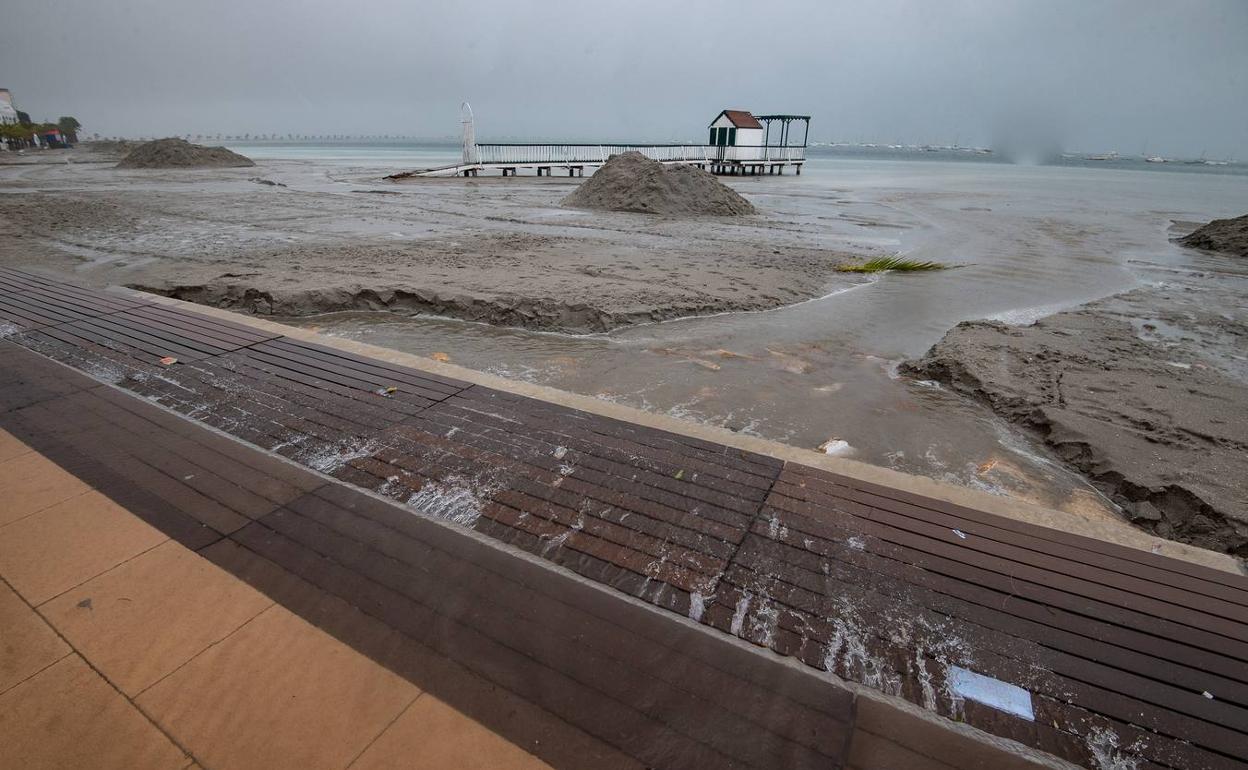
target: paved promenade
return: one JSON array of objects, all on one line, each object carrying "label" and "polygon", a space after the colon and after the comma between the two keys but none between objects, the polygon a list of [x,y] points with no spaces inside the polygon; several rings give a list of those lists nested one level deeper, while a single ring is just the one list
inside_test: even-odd
[{"label": "paved promenade", "polygon": [[305,621],[270,598],[169,537],[8,434],[0,430],[0,491],[7,503],[0,524],[0,768],[186,768],[207,767],[328,768],[512,768],[538,770],[549,766],[416,686]]},{"label": "paved promenade", "polygon": [[[0,269],[0,425],[32,451],[170,541],[151,545],[210,563],[272,605],[237,628],[282,612],[398,679],[506,749],[523,750],[556,767],[1021,767],[1058,759],[1088,766],[1240,767],[1248,755],[1248,581],[1241,575],[834,473],[770,453],[751,451],[372,358],[142,296],[90,291],[28,273]],[[57,630],[45,608],[117,565],[106,565],[72,584],[39,574],[64,560],[31,558],[43,536],[12,537],[34,514],[0,522],[0,575]],[[176,742],[174,725],[197,721],[187,696],[165,684],[169,721],[145,707],[142,672],[133,683],[94,667]],[[62,631],[77,657],[92,663],[91,650]],[[22,588],[12,569],[27,569],[36,588]],[[11,692],[0,682],[0,716]]]}]

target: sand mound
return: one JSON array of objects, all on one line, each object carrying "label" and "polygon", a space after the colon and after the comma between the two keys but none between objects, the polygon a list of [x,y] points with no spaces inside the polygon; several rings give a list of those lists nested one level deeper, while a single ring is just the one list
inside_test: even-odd
[{"label": "sand mound", "polygon": [[562,201],[562,205],[577,208],[648,213],[672,216],[711,215],[732,216],[751,214],[756,211],[752,204],[707,172],[691,166],[666,166],[635,151],[612,156],[606,163],[576,190]]},{"label": "sand mound", "polygon": [[175,168],[248,167],[256,165],[251,159],[233,152],[223,147],[206,147],[190,143],[180,138],[166,138],[145,143],[133,150],[118,164],[117,168],[142,168],[146,169]]},{"label": "sand mound", "polygon": [[1224,252],[1241,256],[1248,256],[1248,214],[1236,218],[1213,220],[1179,241],[1189,247]]}]

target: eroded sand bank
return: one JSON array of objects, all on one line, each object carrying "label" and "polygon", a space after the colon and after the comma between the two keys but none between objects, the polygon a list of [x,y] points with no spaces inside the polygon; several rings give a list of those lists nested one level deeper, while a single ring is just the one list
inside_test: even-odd
[{"label": "eroded sand bank", "polygon": [[1248,312],[1233,294],[1207,293],[1198,306],[1182,287],[1165,286],[1134,291],[1050,316],[1025,327],[978,320],[957,325],[920,360],[905,367],[914,375],[933,379],[992,408],[995,412],[1032,433],[1060,457],[1090,477],[1138,525],[1164,537],[1248,557],[1248,502],[1244,495],[1248,473],[1248,360]]}]

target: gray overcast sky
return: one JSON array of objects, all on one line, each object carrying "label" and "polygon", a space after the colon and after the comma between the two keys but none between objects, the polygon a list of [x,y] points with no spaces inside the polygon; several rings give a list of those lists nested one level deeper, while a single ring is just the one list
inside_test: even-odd
[{"label": "gray overcast sky", "polygon": [[40,120],[70,113],[101,135],[156,135],[209,132],[455,135],[461,99],[473,102],[480,137],[684,140],[700,138],[705,126],[721,107],[813,114],[812,139],[989,144],[1012,140],[1087,149],[1248,158],[1248,0],[1119,0],[791,2],[780,0],[628,0],[623,2],[491,0],[437,3],[408,0],[227,0],[216,2],[165,0],[45,0],[7,3],[0,21],[0,85],[12,89],[18,105]]}]

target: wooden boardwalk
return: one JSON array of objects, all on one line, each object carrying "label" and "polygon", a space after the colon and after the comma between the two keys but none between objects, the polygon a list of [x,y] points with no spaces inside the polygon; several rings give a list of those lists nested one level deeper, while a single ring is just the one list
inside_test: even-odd
[{"label": "wooden boardwalk", "polygon": [[[437,519],[514,546],[623,594],[799,662],[1075,763],[1093,767],[1117,757],[1138,767],[1243,767],[1248,756],[1248,578],[1022,522],[756,454],[366,358],[163,304],[79,288],[29,273],[0,268],[0,425],[167,532],[396,668],[444,670],[441,697],[519,744],[544,731],[554,745],[543,758],[557,766],[808,767],[872,764],[850,756],[873,739],[856,737],[853,695],[832,681],[761,657],[610,594],[446,529]],[[1030,718],[960,696],[966,670],[1025,690]],[[250,450],[121,392],[128,391],[251,444]],[[514,719],[483,695],[502,688],[518,705]],[[873,732],[877,752],[915,750],[895,746]],[[437,669],[427,649],[456,663]],[[258,450],[284,455],[306,471]]]}]

